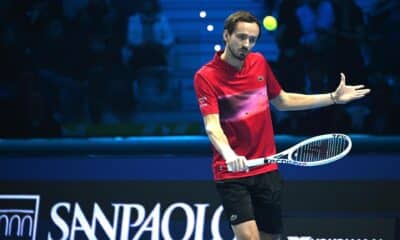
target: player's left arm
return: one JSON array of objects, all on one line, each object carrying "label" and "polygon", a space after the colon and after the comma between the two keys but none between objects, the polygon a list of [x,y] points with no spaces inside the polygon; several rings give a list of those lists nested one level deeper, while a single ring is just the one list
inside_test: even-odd
[{"label": "player's left arm", "polygon": [[370,92],[370,89],[366,89],[364,85],[346,85],[346,80],[345,75],[341,72],[341,80],[339,85],[335,91],[330,93],[320,94],[304,94],[285,92],[283,89],[278,96],[271,100],[271,102],[278,110],[285,111],[301,110],[317,108],[327,106],[334,104],[343,104],[363,97]]}]

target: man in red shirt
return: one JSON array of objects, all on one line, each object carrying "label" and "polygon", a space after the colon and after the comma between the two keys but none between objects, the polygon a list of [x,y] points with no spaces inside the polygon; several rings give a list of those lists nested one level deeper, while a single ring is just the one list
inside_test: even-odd
[{"label": "man in red shirt", "polygon": [[238,240],[247,239],[279,239],[282,231],[281,206],[281,188],[282,182],[276,164],[269,164],[249,169],[246,164],[250,159],[264,157],[276,153],[270,110],[270,103],[280,110],[304,110],[336,104],[342,104],[364,97],[370,90],[361,85],[353,86],[346,85],[344,74],[341,74],[341,80],[337,89],[332,93],[307,95],[285,92],[276,79],[264,57],[259,53],[250,53],[260,36],[261,30],[259,21],[251,13],[244,11],[239,11],[232,14],[225,20],[223,36],[225,47],[224,51],[216,53],[213,59],[196,72],[194,80],[194,86],[207,134],[212,144],[213,156],[212,168],[217,189],[221,198],[225,213]]}]

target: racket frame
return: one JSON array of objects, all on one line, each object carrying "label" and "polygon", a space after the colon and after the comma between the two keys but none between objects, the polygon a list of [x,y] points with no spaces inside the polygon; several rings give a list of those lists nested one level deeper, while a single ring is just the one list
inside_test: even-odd
[{"label": "racket frame", "polygon": [[[247,167],[254,167],[270,163],[279,163],[288,164],[307,167],[324,165],[333,162],[342,158],[347,155],[350,151],[352,147],[352,143],[351,139],[348,135],[337,133],[331,133],[312,137],[304,140],[289,148],[283,151],[273,155],[267,157],[252,159],[247,161]],[[333,138],[344,138],[348,144],[344,150],[338,154],[326,159],[315,161],[311,161],[307,162],[299,161],[293,159],[293,155],[297,149],[303,146],[314,142]]]}]

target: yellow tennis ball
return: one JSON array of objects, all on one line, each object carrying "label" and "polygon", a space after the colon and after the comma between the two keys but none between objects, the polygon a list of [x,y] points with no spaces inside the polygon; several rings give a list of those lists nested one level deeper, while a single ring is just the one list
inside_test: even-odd
[{"label": "yellow tennis ball", "polygon": [[264,26],[266,30],[271,31],[277,30],[276,29],[278,24],[276,18],[273,16],[266,16],[265,18],[264,16],[263,22],[263,26]]}]

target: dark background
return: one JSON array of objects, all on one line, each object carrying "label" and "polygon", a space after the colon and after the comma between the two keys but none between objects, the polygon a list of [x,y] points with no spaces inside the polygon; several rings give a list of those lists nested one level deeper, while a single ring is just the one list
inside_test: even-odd
[{"label": "dark background", "polygon": [[[399,76],[397,60],[399,53],[399,3],[394,0],[276,0],[192,1],[183,3],[179,0],[161,0],[154,12],[157,20],[164,16],[168,24],[158,32],[163,32],[164,40],[157,42],[152,34],[146,33],[139,45],[134,42],[142,38],[133,29],[139,29],[128,19],[144,11],[143,3],[152,1],[100,0],[28,0],[18,1],[4,0],[0,7],[0,58],[2,69],[0,76],[0,138],[49,138],[106,136],[185,135],[204,135],[203,127],[192,85],[194,72],[212,58],[217,44],[223,47],[222,39],[223,21],[231,12],[241,9],[249,10],[262,20],[265,15],[274,15],[278,20],[278,28],[274,31],[262,30],[262,36],[254,49],[264,54],[285,90],[294,92],[317,93],[334,91],[339,82],[339,71],[346,74],[348,84],[363,84],[372,89],[372,93],[365,99],[343,106],[334,106],[317,110],[286,113],[272,110],[276,134],[313,135],[319,133],[337,131],[349,133],[384,135],[394,135],[399,133]],[[200,17],[200,11],[206,11],[206,17]],[[213,25],[213,31],[207,30],[207,25]]]},{"label": "dark background", "polygon": [[[298,92],[317,93],[333,91],[339,82],[339,72],[345,72],[348,84],[364,84],[373,90],[367,98],[349,104],[308,111],[284,113],[272,109],[278,150],[283,150],[307,136],[330,132],[349,133],[353,140],[353,149],[346,158],[326,166],[307,168],[280,165],[285,181],[284,215],[288,235],[318,238],[399,239],[400,194],[399,153],[399,74],[398,69],[400,18],[398,1],[382,0],[275,0],[184,1],[180,0],[160,0],[156,17],[164,15],[170,25],[163,30],[169,42],[155,42],[148,33],[140,46],[133,45],[140,37],[129,24],[130,17],[143,11],[143,1],[111,0],[3,0],[0,8],[0,197],[6,194],[32,194],[41,196],[39,223],[40,239],[45,239],[49,230],[55,228],[49,219],[50,208],[57,202],[77,202],[83,205],[85,213],[91,214],[93,203],[98,201],[108,214],[113,201],[144,204],[150,211],[157,200],[166,205],[173,202],[208,203],[215,209],[219,202],[214,191],[210,167],[211,157],[209,142],[204,132],[193,89],[193,75],[198,68],[211,59],[217,44],[222,46],[222,22],[231,12],[241,9],[249,10],[261,19],[268,14],[278,18],[278,28],[270,33],[264,29],[255,50],[264,54],[285,90]],[[221,223],[225,236],[232,236],[228,226]],[[175,223],[178,233],[184,224],[178,219]],[[0,209],[8,208],[7,202],[1,201]],[[203,19],[199,14],[203,9],[208,14]],[[206,30],[211,23],[214,31]]]}]

